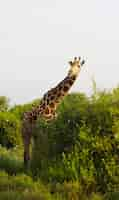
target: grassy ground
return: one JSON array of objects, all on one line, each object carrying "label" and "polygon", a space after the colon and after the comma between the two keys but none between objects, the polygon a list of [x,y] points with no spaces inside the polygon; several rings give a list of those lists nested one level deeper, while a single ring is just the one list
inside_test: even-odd
[{"label": "grassy ground", "polygon": [[119,198],[119,193],[108,194],[104,195],[94,193],[86,195],[83,191],[81,186],[79,182],[65,182],[61,184],[62,183],[44,183],[40,181],[42,180],[33,180],[29,173],[29,175],[24,172],[22,156],[23,156],[23,149],[19,147],[11,150],[7,150],[6,148],[0,147],[0,200],[81,200],[113,200],[118,200]]},{"label": "grassy ground", "polygon": [[0,199],[3,200],[28,200],[77,200],[81,199],[88,200],[103,200],[103,198],[101,195],[97,194],[92,194],[89,198],[84,195],[81,191],[80,185],[78,183],[74,183],[66,182],[62,184],[58,183],[54,184],[43,184],[40,180],[36,181],[33,181],[33,179],[31,177],[24,174],[13,176],[8,175],[6,172],[2,171],[0,173]]}]

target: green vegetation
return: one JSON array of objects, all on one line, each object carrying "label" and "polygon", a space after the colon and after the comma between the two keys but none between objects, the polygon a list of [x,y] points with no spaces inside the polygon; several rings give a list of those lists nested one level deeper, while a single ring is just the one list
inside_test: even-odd
[{"label": "green vegetation", "polygon": [[3,112],[8,110],[9,106],[9,99],[8,98],[4,96],[0,96],[0,112]]},{"label": "green vegetation", "polygon": [[68,95],[61,104],[58,109],[58,118],[50,123],[46,123],[43,119],[38,119],[33,135],[32,150],[31,157],[32,157],[29,170],[26,172],[23,166],[23,149],[21,135],[21,121],[23,112],[30,109],[33,105],[37,105],[40,100],[36,100],[28,104],[22,105],[16,105],[10,109],[8,98],[4,97],[0,98],[0,161],[0,199],[5,200],[9,199],[12,200],[60,200],[113,200],[119,199],[119,88],[116,88],[111,91],[97,91],[94,83],[94,92],[92,96],[88,97],[84,94],[76,93]]},{"label": "green vegetation", "polygon": [[0,112],[0,141],[1,145],[6,146],[4,147],[10,148],[15,146],[21,143],[20,129],[20,125],[19,121],[12,113],[8,112]]},{"label": "green vegetation", "polygon": [[18,173],[20,173],[24,171],[23,162],[23,148],[19,146],[8,150],[4,147],[0,146],[0,168],[1,170],[5,170],[8,173],[12,175],[12,174],[14,175]]}]

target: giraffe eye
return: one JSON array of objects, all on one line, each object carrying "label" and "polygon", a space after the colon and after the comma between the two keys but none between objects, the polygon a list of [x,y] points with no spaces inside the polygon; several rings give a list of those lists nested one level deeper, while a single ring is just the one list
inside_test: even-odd
[{"label": "giraffe eye", "polygon": [[[75,80],[76,78],[76,76],[73,76],[72,79]],[[72,82],[71,81],[71,83],[72,83]]]}]

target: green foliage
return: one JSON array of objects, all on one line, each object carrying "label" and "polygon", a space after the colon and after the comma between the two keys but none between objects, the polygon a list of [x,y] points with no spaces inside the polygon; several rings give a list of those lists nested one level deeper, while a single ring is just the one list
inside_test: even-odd
[{"label": "green foliage", "polygon": [[24,169],[23,164],[23,148],[19,146],[8,150],[5,148],[1,146],[0,147],[0,169],[4,170],[10,174],[14,174],[23,172]]},{"label": "green foliage", "polygon": [[37,200],[72,200],[70,199],[79,200],[79,199],[86,200],[103,200],[103,198],[102,196],[98,194],[94,194],[94,193],[88,197],[84,194],[83,195],[81,184],[80,186],[79,182],[66,182],[66,180],[63,184],[57,183],[55,184],[51,183],[53,184],[44,185],[40,180],[38,181],[32,181],[34,180],[30,177],[24,174],[19,175],[15,176],[10,176],[6,173],[4,171],[0,171],[0,199],[5,200],[9,199],[12,200]]},{"label": "green foliage", "polygon": [[59,117],[51,123],[46,123],[40,120],[38,120],[36,127],[34,131],[34,142],[32,158],[31,165],[33,174],[42,178],[46,180],[63,182],[64,180],[71,181],[75,181],[79,180],[82,186],[84,191],[88,194],[93,191],[102,192],[104,193],[108,191],[117,191],[119,188],[119,172],[118,161],[119,146],[118,135],[119,105],[116,103],[119,98],[118,94],[115,90],[111,92],[102,91],[102,92],[95,91],[95,93],[89,98],[82,94],[72,94],[67,96],[59,108]]},{"label": "green foliage", "polygon": [[[35,200],[40,199],[38,200],[43,199],[45,200],[50,199],[48,200],[52,199],[50,198],[51,196],[48,190],[49,189],[46,189],[44,185],[39,182],[34,182],[31,177],[28,176],[24,174],[19,175],[15,176],[10,176],[3,171],[1,171],[0,174],[0,198],[5,199],[11,199],[16,200],[17,198],[19,199],[30,200],[31,199]],[[3,191],[8,191],[7,193]]]},{"label": "green foliage", "polygon": [[9,99],[8,98],[4,96],[0,96],[0,112],[3,112],[8,110],[9,106]]},{"label": "green foliage", "polygon": [[10,111],[12,113],[19,119],[21,120],[23,116],[23,113],[30,110],[35,106],[39,105],[40,101],[40,99],[37,99],[31,102],[32,103],[27,103],[23,105],[16,105],[11,108]]},{"label": "green foliage", "polygon": [[9,147],[13,147],[18,144],[21,144],[21,138],[20,129],[20,125],[19,121],[16,117],[16,116],[9,112],[0,112],[0,144],[9,148]]},{"label": "green foliage", "polygon": [[[17,150],[16,145],[21,144],[20,139],[20,126],[23,112],[32,108],[33,104],[28,104],[15,106],[8,111],[0,113],[0,141],[3,145],[9,147],[14,146],[16,147],[8,150],[2,147],[0,149],[0,168],[8,172],[9,174],[3,178],[0,175],[0,187],[5,186],[1,191],[1,195],[3,195],[3,200],[9,196],[14,199],[41,199],[53,199],[58,200],[63,199],[76,200],[80,199],[85,200],[114,200],[119,198],[119,195],[117,191],[119,191],[119,88],[116,88],[111,91],[97,91],[95,80],[93,83],[93,88],[94,92],[92,96],[88,98],[86,95],[78,93],[68,95],[61,104],[58,109],[58,118],[47,124],[43,119],[38,119],[33,135],[33,142],[31,166],[29,173],[38,181],[33,181],[33,179],[24,174],[11,177],[9,175],[11,174],[15,175],[19,173],[23,173],[23,149]],[[39,178],[47,184],[45,186],[39,182]],[[10,194],[6,193],[6,197],[3,190],[9,190]],[[39,100],[36,100],[35,105],[39,104]],[[18,195],[18,191],[21,191],[20,195]]]}]

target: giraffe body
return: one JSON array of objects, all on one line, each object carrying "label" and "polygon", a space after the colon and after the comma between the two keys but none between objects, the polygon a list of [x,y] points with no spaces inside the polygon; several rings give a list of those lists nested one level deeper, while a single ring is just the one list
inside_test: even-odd
[{"label": "giraffe body", "polygon": [[37,106],[30,111],[24,113],[22,125],[22,134],[24,146],[24,162],[26,165],[27,166],[29,159],[30,161],[29,146],[31,142],[32,132],[35,125],[36,121],[38,118],[39,117],[43,117],[46,121],[50,121],[57,117],[56,116],[56,111],[57,107],[63,99],[64,96],[66,96],[69,90],[74,83],[80,71],[81,66],[84,64],[84,61],[80,62],[80,59],[74,58],[74,61],[69,62],[70,66],[71,66],[67,76],[55,87],[50,90],[46,93],[44,95],[39,106]]}]

